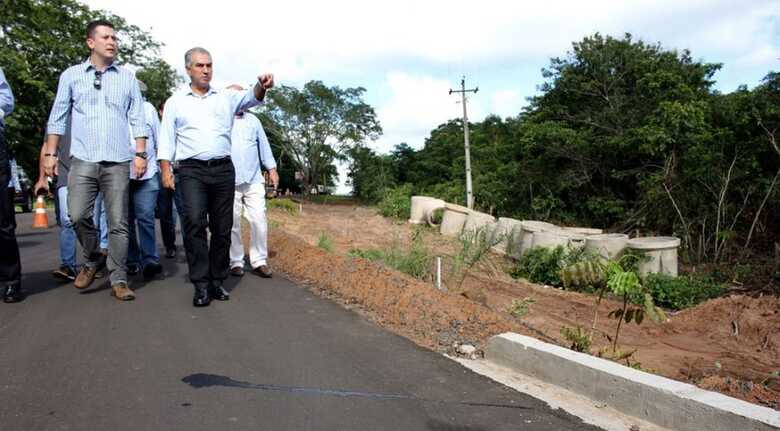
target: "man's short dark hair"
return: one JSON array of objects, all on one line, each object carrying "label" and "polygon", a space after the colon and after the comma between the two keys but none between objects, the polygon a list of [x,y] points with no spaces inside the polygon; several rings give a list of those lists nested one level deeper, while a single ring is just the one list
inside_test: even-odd
[{"label": "man's short dark hair", "polygon": [[114,29],[114,25],[110,22],[106,20],[101,19],[99,20],[95,20],[88,23],[87,28],[87,38],[93,38],[97,27],[101,26],[105,26]]}]

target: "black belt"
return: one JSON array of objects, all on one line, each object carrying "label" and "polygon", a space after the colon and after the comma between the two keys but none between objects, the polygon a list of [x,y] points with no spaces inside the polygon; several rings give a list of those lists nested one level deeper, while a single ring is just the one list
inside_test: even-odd
[{"label": "black belt", "polygon": [[228,163],[231,163],[231,159],[229,156],[223,158],[206,160],[192,159],[188,159],[182,160],[177,162],[180,168],[187,166],[195,166],[210,167],[217,166]]}]

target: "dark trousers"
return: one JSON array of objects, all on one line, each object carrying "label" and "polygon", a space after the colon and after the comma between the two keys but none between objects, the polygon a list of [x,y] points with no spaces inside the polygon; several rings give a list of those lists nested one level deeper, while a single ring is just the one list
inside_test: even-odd
[{"label": "dark trousers", "polygon": [[[20,283],[21,276],[21,267],[19,250],[15,234],[16,223],[15,219],[14,196],[13,188],[8,187],[11,176],[11,168],[2,124],[0,124],[0,286]],[[232,226],[232,207],[229,216]],[[231,206],[232,204],[232,192],[231,194]],[[230,234],[228,229],[228,240]]]},{"label": "dark trousers", "polygon": [[[235,172],[230,158],[205,162],[191,159],[179,162],[177,191],[181,205],[182,228],[190,278],[194,285],[206,287],[210,284],[220,285],[228,276],[229,266],[229,251],[233,219],[232,215],[235,184]],[[210,245],[206,229],[210,232]]]},{"label": "dark trousers", "polygon": [[[175,234],[176,220],[176,216],[173,210],[174,196],[175,192],[172,190],[163,188],[161,183],[160,186],[157,199],[157,207],[159,216],[160,228],[163,243],[166,250],[173,249],[175,246],[176,232]],[[179,210],[177,205],[177,211]],[[160,183],[162,182],[160,178]]]}]

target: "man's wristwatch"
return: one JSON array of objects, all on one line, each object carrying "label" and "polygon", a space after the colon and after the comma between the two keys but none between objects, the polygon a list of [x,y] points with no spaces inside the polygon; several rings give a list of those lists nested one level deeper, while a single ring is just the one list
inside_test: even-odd
[{"label": "man's wristwatch", "polygon": [[144,160],[147,160],[148,155],[147,152],[143,151],[145,152],[137,152],[136,151],[135,156],[140,158]]}]

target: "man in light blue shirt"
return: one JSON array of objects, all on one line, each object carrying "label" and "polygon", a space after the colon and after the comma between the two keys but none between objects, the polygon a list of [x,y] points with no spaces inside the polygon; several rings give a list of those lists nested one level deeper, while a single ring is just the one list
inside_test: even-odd
[{"label": "man in light blue shirt", "polygon": [[[249,91],[217,90],[210,86],[213,69],[211,54],[203,48],[197,47],[185,52],[185,67],[191,80],[187,88],[173,95],[166,101],[161,125],[158,156],[160,163],[163,186],[169,189],[178,188],[176,192],[180,199],[184,243],[189,269],[189,277],[195,288],[193,306],[209,306],[211,299],[226,300],[230,297],[222,285],[229,272],[229,252],[231,231],[233,223],[232,211],[235,186],[235,172],[231,159],[231,131],[235,114],[259,103],[264,99],[266,90],[273,86],[273,74],[259,75],[257,84]],[[178,163],[176,184],[171,167],[173,161]],[[207,228],[211,235],[209,244]]]},{"label": "man in light blue shirt", "polygon": [[265,278],[270,278],[272,274],[267,264],[267,227],[264,177],[261,170],[261,164],[268,171],[270,181],[274,186],[278,186],[278,177],[275,160],[266,135],[258,118],[254,114],[241,112],[235,117],[232,133],[232,149],[231,156],[236,173],[233,213],[233,222],[230,251],[230,274],[241,277],[244,273],[244,248],[241,238],[241,220],[242,212],[250,227],[251,240],[249,248],[249,261],[253,273]]},{"label": "man in light blue shirt", "polygon": [[[115,64],[118,45],[113,25],[109,21],[97,20],[87,25],[87,43],[91,56],[83,63],[70,67],[61,74],[56,96],[49,119],[45,168],[47,176],[53,176],[56,160],[55,156],[60,137],[65,131],[67,118],[71,117],[71,169],[68,182],[68,211],[84,252],[85,262],[74,283],[75,287],[82,289],[89,287],[95,278],[100,257],[98,233],[93,222],[93,212],[97,195],[101,191],[105,204],[109,235],[109,247],[107,263],[112,295],[120,300],[131,300],[136,297],[127,284],[126,263],[128,244],[128,199],[130,167],[132,163],[136,177],[142,177],[146,169],[146,133],[142,98],[138,84],[132,72]],[[127,150],[128,129],[132,130],[135,141],[135,155]]]},{"label": "man in light blue shirt", "polygon": [[8,185],[12,178],[10,157],[8,145],[5,139],[5,118],[13,112],[14,106],[14,96],[1,68],[0,70],[0,251],[0,290],[3,296],[3,301],[7,303],[22,301],[23,297],[21,286],[21,266],[18,245],[15,235],[15,209],[13,203],[13,196],[9,191]]},{"label": "man in light blue shirt", "polygon": [[[155,107],[148,102],[143,101],[146,132],[147,170],[141,177],[137,177],[135,170],[131,168],[130,177],[130,198],[128,220],[129,229],[128,272],[131,275],[142,271],[145,280],[149,280],[163,271],[156,245],[155,224],[155,209],[159,188],[159,180],[156,153],[160,122]],[[135,144],[131,139],[129,151],[134,152]],[[139,81],[142,93],[146,91],[146,85]]]}]

